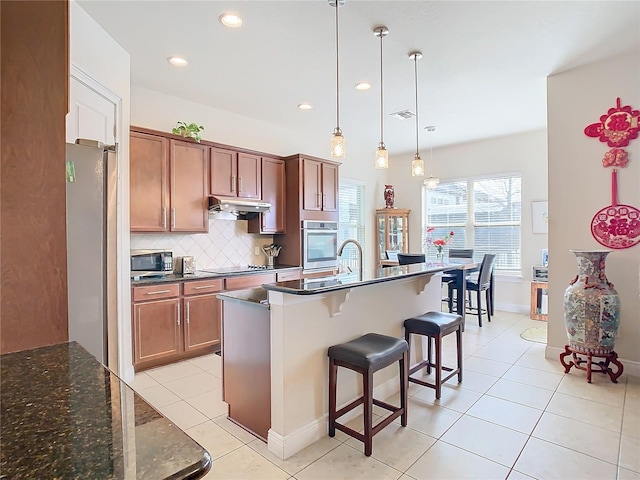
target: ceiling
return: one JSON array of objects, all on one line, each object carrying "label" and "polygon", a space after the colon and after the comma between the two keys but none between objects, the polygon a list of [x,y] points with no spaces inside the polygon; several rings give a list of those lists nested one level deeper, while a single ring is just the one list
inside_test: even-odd
[{"label": "ceiling", "polygon": [[[414,64],[407,55],[417,49],[424,54],[418,62],[419,136],[421,149],[546,128],[546,76],[622,53],[640,50],[640,1],[370,1],[348,0],[339,10],[340,36],[340,125],[349,144],[371,145],[372,153],[380,139],[380,40],[373,35],[373,27],[385,24],[391,33],[383,40],[384,62],[384,140],[391,155],[416,151],[416,119],[396,120],[388,114],[405,109],[415,111]],[[336,73],[335,10],[326,0],[254,1],[122,1],[78,0],[78,4],[131,55],[131,80],[132,84],[296,130],[318,131],[328,139],[336,125]],[[219,15],[232,10],[245,21],[239,29],[228,29],[218,22]],[[172,55],[184,56],[190,64],[182,68],[171,67],[166,58]],[[373,83],[370,91],[356,91],[354,85],[363,80]],[[305,101],[313,104],[313,110],[303,111],[296,107]],[[438,127],[432,134],[423,129],[430,124]]]}]

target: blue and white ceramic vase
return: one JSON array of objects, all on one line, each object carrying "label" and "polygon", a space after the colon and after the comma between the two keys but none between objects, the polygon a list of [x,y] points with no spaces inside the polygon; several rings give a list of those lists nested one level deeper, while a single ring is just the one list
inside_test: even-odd
[{"label": "blue and white ceramic vase", "polygon": [[604,250],[589,251],[571,250],[577,256],[578,274],[566,289],[564,296],[564,315],[570,347],[575,351],[597,355],[605,355],[612,352],[620,321],[620,303],[618,294],[605,275],[605,260],[610,251]]}]

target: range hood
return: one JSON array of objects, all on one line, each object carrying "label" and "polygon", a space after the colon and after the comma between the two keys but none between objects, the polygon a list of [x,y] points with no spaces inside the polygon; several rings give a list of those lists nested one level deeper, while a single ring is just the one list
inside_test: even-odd
[{"label": "range hood", "polygon": [[209,210],[216,212],[228,212],[234,214],[240,219],[250,219],[255,217],[259,213],[270,211],[271,205],[267,202],[255,199],[220,196],[217,195],[209,197]]}]

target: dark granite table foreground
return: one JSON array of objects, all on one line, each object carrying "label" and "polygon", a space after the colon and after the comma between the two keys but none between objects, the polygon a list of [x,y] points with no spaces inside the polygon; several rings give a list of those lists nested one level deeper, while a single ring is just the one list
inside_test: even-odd
[{"label": "dark granite table foreground", "polygon": [[107,369],[74,341],[0,356],[0,478],[5,479],[195,479],[203,477],[211,466],[211,457],[207,451],[147,403],[114,374]]}]

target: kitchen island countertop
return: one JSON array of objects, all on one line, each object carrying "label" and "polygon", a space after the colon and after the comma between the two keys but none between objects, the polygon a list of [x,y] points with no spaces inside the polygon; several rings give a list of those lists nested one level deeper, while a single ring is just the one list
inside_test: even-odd
[{"label": "kitchen island countertop", "polygon": [[263,285],[265,290],[296,295],[311,295],[324,293],[380,283],[430,274],[462,268],[459,264],[443,263],[421,263],[402,266],[380,268],[370,272],[364,271],[362,280],[356,272],[321,278],[310,278]]},{"label": "kitchen island countertop", "polygon": [[97,479],[150,478],[157,479],[200,479],[211,467],[211,458],[208,452],[147,403],[127,385],[75,342],[71,342],[2,355],[0,359],[1,391],[0,470],[2,478],[74,478]]}]

